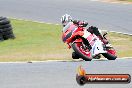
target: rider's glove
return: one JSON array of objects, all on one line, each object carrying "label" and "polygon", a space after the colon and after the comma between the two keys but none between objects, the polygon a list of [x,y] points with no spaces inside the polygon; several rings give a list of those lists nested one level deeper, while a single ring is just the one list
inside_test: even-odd
[{"label": "rider's glove", "polygon": [[92,35],[94,32],[94,27],[92,26],[88,28],[87,31],[91,33]]},{"label": "rider's glove", "polygon": [[87,31],[89,31],[92,35],[93,33],[97,36],[100,35],[100,34],[97,27],[92,26],[88,28]]},{"label": "rider's glove", "polygon": [[86,27],[88,24],[88,22],[81,21],[75,20],[74,19],[73,23],[81,27]]},{"label": "rider's glove", "polygon": [[82,27],[86,27],[88,24],[88,22],[87,22],[81,21],[83,22],[79,22],[79,26]]}]

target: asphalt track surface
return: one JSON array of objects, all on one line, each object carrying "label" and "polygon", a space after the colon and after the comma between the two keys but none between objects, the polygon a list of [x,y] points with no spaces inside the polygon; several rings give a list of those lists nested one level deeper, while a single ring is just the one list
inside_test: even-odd
[{"label": "asphalt track surface", "polygon": [[[106,3],[98,2],[94,2],[87,0],[34,0],[0,0],[0,15],[5,16],[22,19],[26,19],[30,20],[46,22],[53,23],[60,23],[60,18],[62,14],[68,13],[70,14],[76,19],[88,20],[90,25],[94,25],[99,27],[101,29],[107,29],[113,31],[123,32],[132,34],[132,28],[131,30],[132,24],[132,5],[118,4]],[[80,88],[80,87],[76,82],[75,78],[76,74],[76,70],[79,65],[81,65],[86,69],[87,73],[92,74],[90,73],[95,73],[100,74],[98,73],[111,74],[109,73],[116,74],[121,74],[123,73],[132,75],[132,59],[118,59],[120,60],[110,61],[104,60],[100,61],[96,61],[86,62],[83,61],[79,62],[54,62],[32,63],[0,63],[0,88]],[[132,87],[132,83],[128,84],[87,84],[82,87],[84,88],[130,88]]]},{"label": "asphalt track surface", "polygon": [[99,27],[100,29],[114,31],[132,34],[132,4],[119,4],[107,3],[99,2],[95,0],[92,1],[88,0],[0,0],[0,15],[5,16],[17,18],[22,19],[26,19],[30,20],[46,22],[53,23],[60,23],[60,19],[63,14],[67,13],[71,15],[75,19],[85,20],[89,22],[89,26],[91,26],[91,25]]},{"label": "asphalt track surface", "polygon": [[79,62],[50,62],[32,63],[0,63],[0,88],[82,88],[80,87],[85,88],[132,88],[132,83],[126,84],[86,84],[83,86],[78,85],[76,81],[76,75],[78,66],[82,65],[82,66],[86,71],[89,74],[96,74],[94,73],[101,74],[111,74],[109,73],[116,74],[128,74],[132,75],[132,59],[123,59],[121,60],[109,61],[105,60],[99,61],[95,61],[87,62],[83,61]]}]

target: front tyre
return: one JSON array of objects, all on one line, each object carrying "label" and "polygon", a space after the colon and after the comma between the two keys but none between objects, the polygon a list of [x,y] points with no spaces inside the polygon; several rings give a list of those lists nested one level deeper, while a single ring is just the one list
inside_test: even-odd
[{"label": "front tyre", "polygon": [[75,59],[79,59],[79,57],[74,51],[72,54],[72,58]]},{"label": "front tyre", "polygon": [[80,58],[81,58],[86,61],[91,61],[92,59],[91,53],[90,53],[88,48],[84,47],[82,43],[81,42],[79,43],[76,42],[72,44],[72,47],[76,54],[78,54]]}]

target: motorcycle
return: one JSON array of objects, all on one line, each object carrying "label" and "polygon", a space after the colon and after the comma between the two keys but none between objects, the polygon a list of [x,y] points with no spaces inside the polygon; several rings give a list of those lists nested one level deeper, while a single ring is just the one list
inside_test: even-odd
[{"label": "motorcycle", "polygon": [[[74,24],[71,22],[70,22],[63,28],[62,33],[62,38],[63,42],[68,44],[68,48],[70,49],[71,48],[75,51],[72,53],[72,57],[73,59],[77,59],[81,58],[86,61],[91,61],[93,59],[99,59],[101,58],[101,54],[106,58],[109,60],[115,60],[117,58],[115,49],[114,49],[110,43],[106,45],[107,44],[105,44],[94,34],[92,34],[85,29],[84,27],[80,26],[78,26]],[[104,33],[103,36],[106,40],[108,38],[104,37],[108,34],[106,33]]]}]

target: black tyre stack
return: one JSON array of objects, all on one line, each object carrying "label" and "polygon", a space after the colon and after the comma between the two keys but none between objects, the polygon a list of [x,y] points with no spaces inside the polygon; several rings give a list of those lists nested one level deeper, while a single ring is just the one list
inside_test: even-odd
[{"label": "black tyre stack", "polygon": [[11,23],[9,19],[5,17],[0,17],[0,41],[11,39],[14,39],[15,37],[13,31],[13,27],[12,29]]}]

